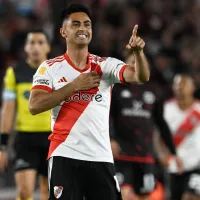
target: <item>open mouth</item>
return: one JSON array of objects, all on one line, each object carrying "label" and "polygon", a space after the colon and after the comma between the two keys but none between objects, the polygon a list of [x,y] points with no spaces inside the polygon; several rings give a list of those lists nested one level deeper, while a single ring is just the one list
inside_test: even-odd
[{"label": "open mouth", "polygon": [[83,39],[87,38],[87,34],[78,34],[77,36],[82,39]]}]

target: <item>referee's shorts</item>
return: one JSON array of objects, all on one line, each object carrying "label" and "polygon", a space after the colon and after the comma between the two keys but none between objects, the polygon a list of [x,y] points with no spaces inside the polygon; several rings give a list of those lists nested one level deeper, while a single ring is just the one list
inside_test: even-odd
[{"label": "referee's shorts", "polygon": [[14,143],[14,148],[16,156],[15,159],[14,169],[17,173],[17,171],[21,171],[27,169],[33,169],[37,170],[38,174],[43,176],[47,176],[48,172],[48,168],[46,159],[47,159],[49,144],[48,137],[50,133],[51,132],[17,132],[17,134]]}]

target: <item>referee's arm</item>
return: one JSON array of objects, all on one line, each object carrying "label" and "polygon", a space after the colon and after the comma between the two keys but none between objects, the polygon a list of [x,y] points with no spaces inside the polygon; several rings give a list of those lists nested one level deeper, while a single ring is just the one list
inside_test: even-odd
[{"label": "referee's arm", "polygon": [[1,111],[1,116],[0,120],[1,118],[0,132],[3,133],[8,134],[11,130],[13,126],[13,120],[15,115],[16,105],[16,101],[14,100],[3,100],[3,103]]},{"label": "referee's arm", "polygon": [[0,129],[1,135],[4,134],[8,134],[11,130],[13,126],[13,122],[15,114],[16,106],[16,84],[14,71],[12,67],[9,67],[6,72],[6,74],[4,78],[4,82],[3,97],[3,102],[1,112],[1,122]]},{"label": "referee's arm", "polygon": [[8,162],[8,160],[7,147],[9,138],[9,134],[12,128],[14,123],[13,122],[15,114],[16,104],[16,91],[15,89],[16,85],[14,72],[12,68],[10,67],[9,67],[6,72],[6,74],[4,80],[3,100],[3,104],[2,106],[0,120],[1,120],[0,129],[0,171],[4,171],[7,166]]}]

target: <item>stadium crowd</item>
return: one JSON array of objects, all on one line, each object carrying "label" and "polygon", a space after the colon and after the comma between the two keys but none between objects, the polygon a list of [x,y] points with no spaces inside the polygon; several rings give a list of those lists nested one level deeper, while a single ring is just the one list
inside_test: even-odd
[{"label": "stadium crowd", "polygon": [[65,47],[64,43],[59,34],[59,12],[71,2],[80,2],[87,3],[91,6],[93,15],[93,23],[94,39],[90,46],[90,51],[98,54],[104,56],[110,55],[114,57],[123,58],[123,50],[129,34],[132,29],[134,24],[139,24],[139,32],[146,42],[146,51],[151,62],[151,67],[157,69],[164,77],[167,83],[171,83],[174,74],[178,72],[187,72],[194,76],[196,84],[200,85],[198,77],[200,72],[198,68],[200,64],[199,56],[199,46],[200,25],[198,21],[200,13],[200,4],[198,0],[170,0],[166,1],[156,0],[116,0],[88,0],[70,1],[60,0],[58,3],[52,0],[24,1],[9,0],[11,1],[0,0],[0,37],[1,55],[5,55],[1,61],[2,63],[7,57],[5,66],[19,59],[22,55],[23,42],[27,31],[35,27],[43,27],[49,35],[52,41],[52,51],[50,57],[60,55]]}]

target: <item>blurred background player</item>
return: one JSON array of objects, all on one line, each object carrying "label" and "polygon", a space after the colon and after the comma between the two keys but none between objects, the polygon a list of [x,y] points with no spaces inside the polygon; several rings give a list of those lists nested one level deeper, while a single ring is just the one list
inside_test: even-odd
[{"label": "blurred background player", "polygon": [[[154,124],[158,127],[162,137],[169,149],[172,156],[176,158],[177,161],[179,161],[176,155],[175,148],[170,131],[162,115],[161,115],[158,102],[161,100],[161,90],[159,83],[152,80],[147,84],[139,85],[122,85],[116,84],[113,89],[112,95],[111,114],[112,126],[114,133],[112,136],[111,142],[113,153],[115,160],[116,174],[121,185],[123,198],[126,200],[133,199],[133,189],[139,199],[148,199],[149,194],[154,190],[157,185],[155,175],[155,165],[153,141]],[[127,64],[133,65],[135,61],[134,55],[127,55]]]},{"label": "blurred background player", "polygon": [[174,99],[165,102],[163,106],[163,114],[166,121],[167,122],[173,136],[174,142],[176,146],[177,154],[183,162],[183,173],[179,175],[173,158],[166,154],[166,151],[158,151],[164,153],[160,155],[161,159],[166,158],[164,164],[168,166],[168,170],[170,174],[170,185],[171,199],[176,200],[200,200],[200,144],[199,146],[200,139],[200,102],[195,99],[193,95],[195,90],[195,86],[194,81],[189,75],[176,75],[174,79],[173,84]]},{"label": "blurred background player", "polygon": [[[41,195],[41,200],[48,200],[48,194],[47,169],[46,159],[49,145],[48,138],[50,131],[50,112],[44,112],[37,116],[32,116],[28,109],[28,101],[32,84],[32,78],[40,64],[47,59],[47,56],[50,51],[50,45],[46,33],[41,30],[35,30],[28,33],[25,44],[24,49],[27,56],[25,60],[21,60],[14,66],[7,69],[4,81],[3,102],[1,117],[1,133],[0,170],[4,171],[8,163],[7,144],[8,146],[9,135],[12,130],[13,125],[15,125],[15,129],[17,133],[14,144],[14,148],[16,155],[16,159],[14,167],[15,171],[15,180],[17,187],[17,200],[32,200],[35,186],[36,176],[38,172],[40,176],[39,180]],[[42,67],[39,73],[42,75],[45,71]],[[15,118],[15,113],[16,115],[16,121]]]}]

